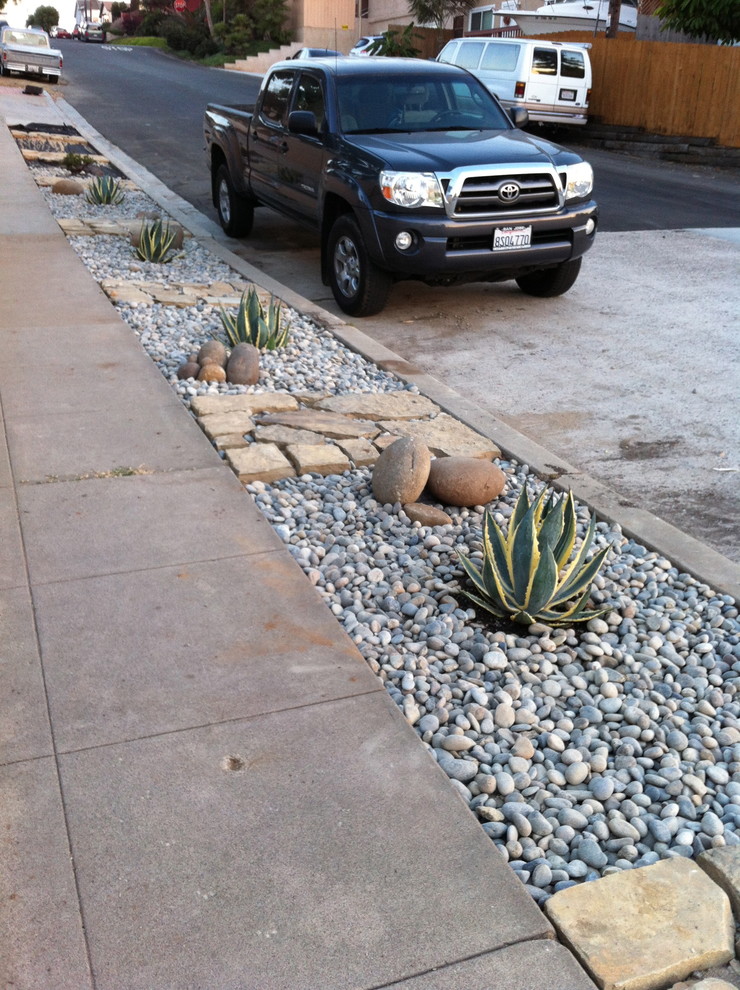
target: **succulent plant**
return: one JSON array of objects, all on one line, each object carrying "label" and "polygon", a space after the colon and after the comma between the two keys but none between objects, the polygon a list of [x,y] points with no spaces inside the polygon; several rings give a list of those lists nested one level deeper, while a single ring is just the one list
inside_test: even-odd
[{"label": "succulent plant", "polygon": [[158,218],[150,222],[143,222],[136,248],[137,255],[143,260],[158,263],[167,263],[173,259],[167,256],[172,249],[177,235],[170,228],[168,223],[163,224],[162,220]]},{"label": "succulent plant", "polygon": [[89,187],[86,196],[87,201],[95,205],[118,205],[124,200],[124,194],[121,189],[119,181],[109,176],[103,176],[94,178]]},{"label": "succulent plant", "polygon": [[572,557],[576,539],[576,515],[572,491],[559,498],[545,489],[531,504],[527,492],[523,487],[509,522],[508,531],[505,536],[488,509],[485,514],[483,528],[483,566],[480,571],[465,554],[460,554],[460,561],[475,590],[465,592],[471,601],[500,618],[508,618],[517,623],[528,625],[538,621],[555,626],[587,621],[604,614],[612,609],[590,610],[586,608],[593,580],[610,548],[604,548],[586,560],[595,533],[595,516],[592,517],[577,553]]},{"label": "succulent plant", "polygon": [[272,350],[286,345],[289,335],[289,328],[287,324],[281,328],[281,304],[271,295],[267,312],[264,309],[253,285],[242,295],[236,315],[221,308],[220,316],[229,345],[233,347],[240,343],[250,343],[260,349]]},{"label": "succulent plant", "polygon": [[67,152],[62,159],[62,164],[71,174],[78,174],[84,171],[90,165],[94,163],[94,159],[87,154],[81,155],[75,152]]}]

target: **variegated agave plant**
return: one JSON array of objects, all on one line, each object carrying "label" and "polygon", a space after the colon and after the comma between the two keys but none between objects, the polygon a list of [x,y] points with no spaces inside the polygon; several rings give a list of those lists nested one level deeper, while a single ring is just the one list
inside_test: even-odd
[{"label": "variegated agave plant", "polygon": [[120,182],[109,176],[103,176],[101,177],[96,177],[89,186],[86,196],[87,201],[95,205],[118,205],[124,200],[124,194],[120,186]]},{"label": "variegated agave plant", "polygon": [[243,292],[236,316],[222,307],[220,316],[228,343],[232,348],[242,342],[250,343],[260,349],[272,350],[286,345],[289,335],[289,328],[287,324],[281,327],[281,303],[271,296],[266,313],[263,307],[254,286],[250,286],[249,292]]},{"label": "variegated agave plant", "polygon": [[136,249],[137,255],[143,260],[156,263],[166,263],[172,260],[174,256],[170,257],[169,253],[173,248],[177,233],[171,230],[168,223],[163,224],[162,219],[156,219],[151,222],[142,222],[138,245]]},{"label": "variegated agave plant", "polygon": [[576,516],[573,495],[570,491],[559,498],[545,490],[531,503],[523,486],[505,536],[489,511],[485,513],[483,528],[483,567],[480,571],[465,554],[460,554],[460,561],[475,590],[465,592],[473,602],[495,615],[525,625],[538,621],[555,626],[587,621],[608,612],[612,609],[591,610],[586,608],[593,581],[609,550],[609,546],[597,552],[590,560],[586,560],[595,533],[595,516],[591,520],[580,547],[571,561],[576,539]]}]

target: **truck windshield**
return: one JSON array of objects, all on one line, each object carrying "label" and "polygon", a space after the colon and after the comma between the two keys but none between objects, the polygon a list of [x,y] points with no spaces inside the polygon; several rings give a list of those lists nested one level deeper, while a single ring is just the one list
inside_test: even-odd
[{"label": "truck windshield", "polygon": [[432,131],[508,129],[511,125],[504,112],[478,80],[464,75],[442,76],[436,73],[422,73],[390,75],[384,73],[376,78],[364,76],[338,77],[337,82],[338,111],[342,129],[347,134]]},{"label": "truck windshield", "polygon": [[7,44],[16,44],[31,47],[48,47],[48,41],[46,35],[35,32],[18,30],[6,30],[3,34],[3,41]]}]

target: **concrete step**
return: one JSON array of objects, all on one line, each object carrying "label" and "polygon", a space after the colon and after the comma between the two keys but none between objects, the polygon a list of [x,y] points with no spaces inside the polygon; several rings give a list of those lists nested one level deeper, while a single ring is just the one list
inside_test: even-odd
[{"label": "concrete step", "polygon": [[260,74],[265,72],[275,63],[291,56],[303,46],[300,42],[293,42],[244,59],[238,59],[234,63],[226,64],[224,68],[234,71],[256,73]]}]

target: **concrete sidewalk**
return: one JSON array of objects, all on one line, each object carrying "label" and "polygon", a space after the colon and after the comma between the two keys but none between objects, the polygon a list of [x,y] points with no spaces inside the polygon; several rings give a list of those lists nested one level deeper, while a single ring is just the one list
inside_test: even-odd
[{"label": "concrete sidewalk", "polygon": [[[0,923],[2,985],[29,990],[169,990],[406,988],[436,990],[483,986],[520,990],[584,990],[592,986],[456,794],[263,517],[204,437],[69,245],[50,213],[5,125],[0,128],[0,546],[0,617],[4,690],[0,699],[0,810],[5,888]],[[29,120],[54,111],[42,97],[38,101]],[[0,104],[6,123],[15,123],[12,100]]]}]

